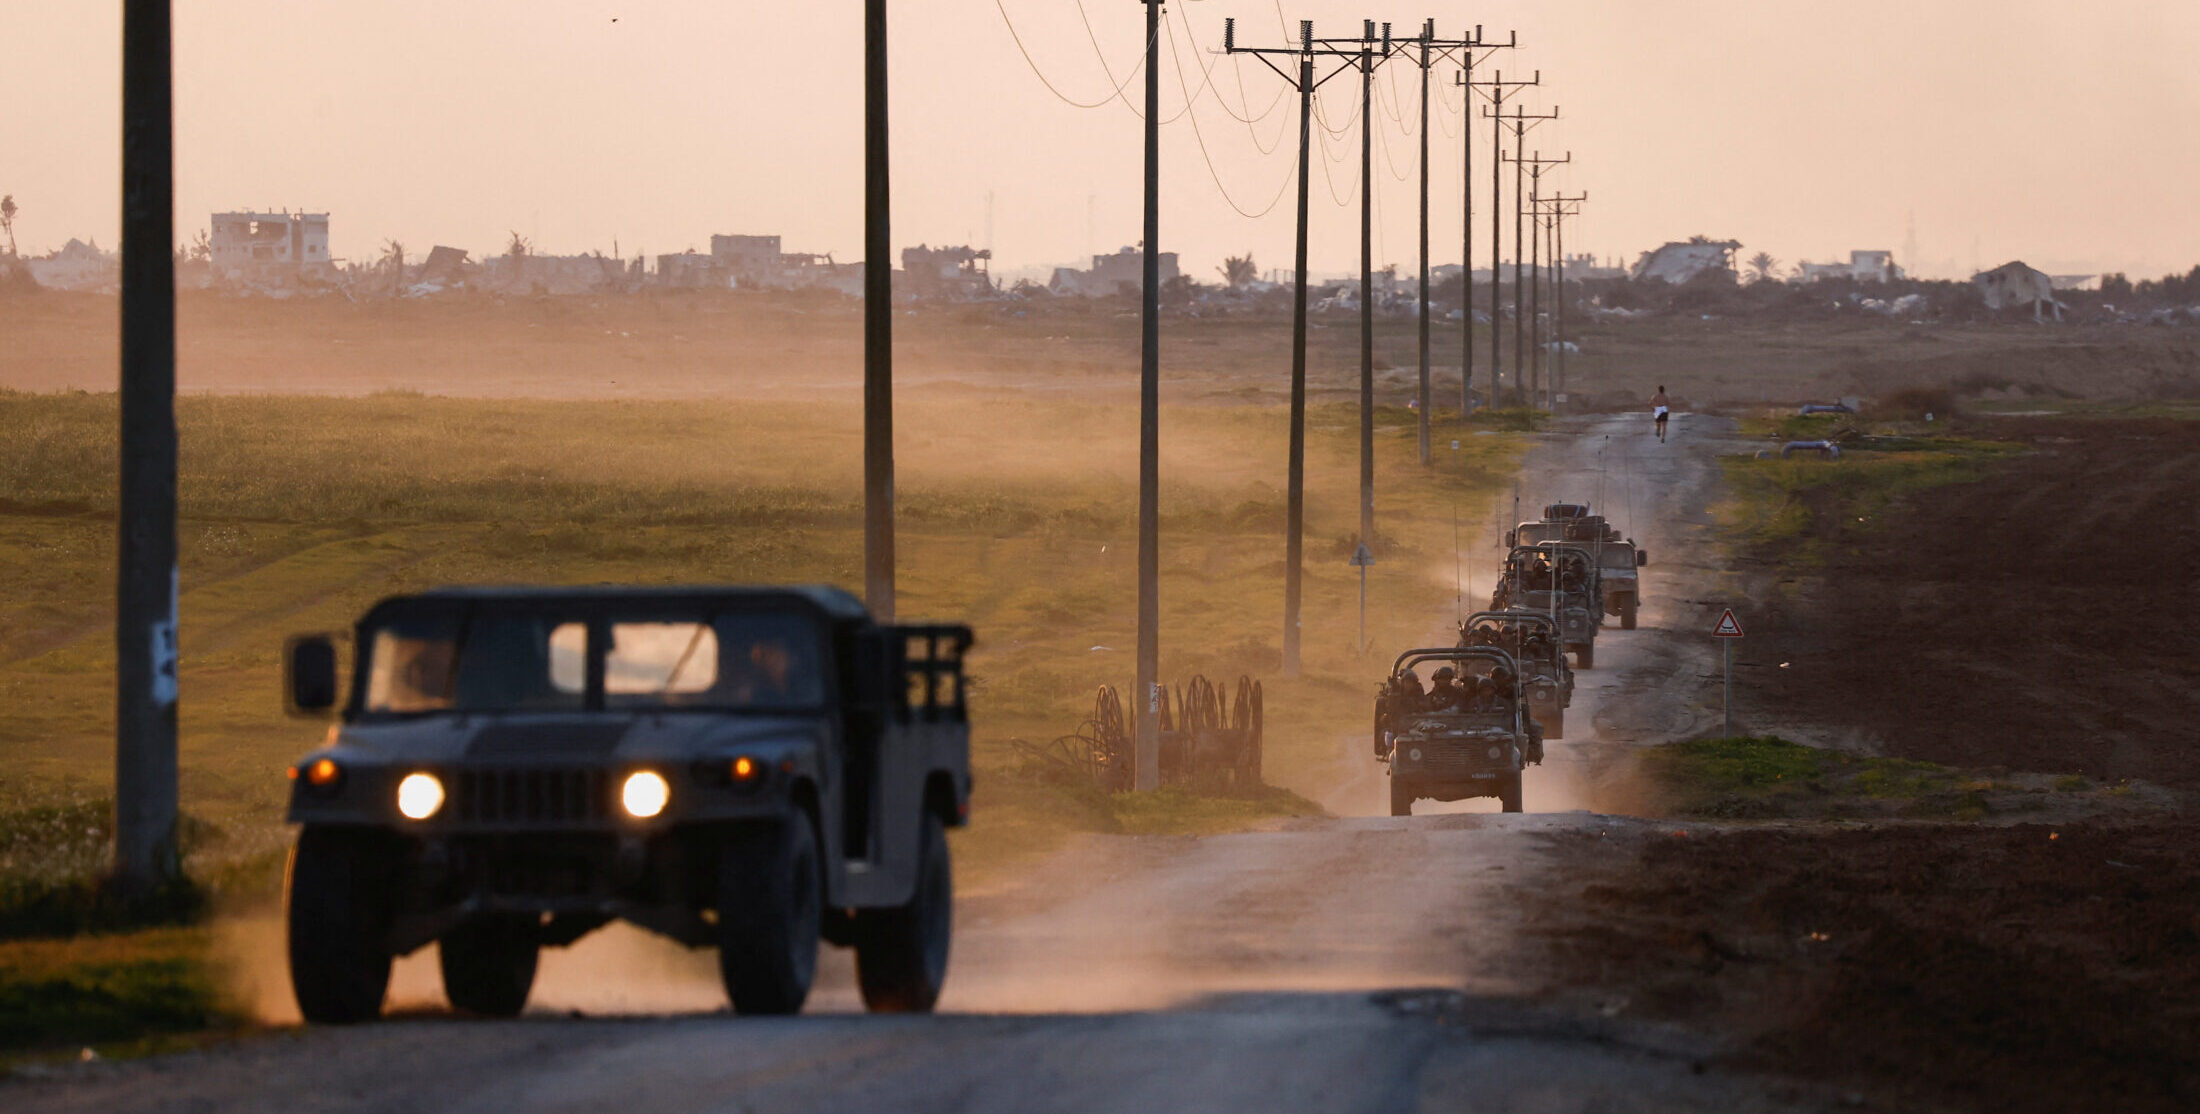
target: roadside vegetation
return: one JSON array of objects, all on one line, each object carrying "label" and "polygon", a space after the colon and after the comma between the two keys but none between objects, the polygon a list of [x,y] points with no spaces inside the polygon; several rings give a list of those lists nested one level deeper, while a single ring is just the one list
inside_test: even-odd
[{"label": "roadside vegetation", "polygon": [[[1825,564],[1829,548],[1852,544],[1857,535],[1866,534],[1894,500],[1922,490],[1977,480],[1996,462],[2023,451],[2023,445],[1992,439],[1986,430],[1959,415],[1947,390],[1900,392],[1872,405],[1863,415],[1830,414],[1759,416],[1741,422],[1742,435],[1762,439],[1766,447],[1754,455],[1721,457],[1728,495],[1715,510],[1729,544],[1790,571],[1812,571]],[[1783,459],[1782,446],[1797,441],[1834,443],[1841,451],[1836,460],[1805,449]]]},{"label": "roadside vegetation", "polygon": [[[343,629],[377,597],[452,582],[861,582],[860,409],[850,402],[459,400],[400,392],[353,398],[187,396],[180,399],[181,759],[185,860],[198,902],[150,920],[274,899],[287,843],[284,769],[322,730],[283,717],[278,690],[281,640],[288,632]],[[1227,688],[1242,672],[1265,683],[1267,788],[1233,795],[1173,791],[1136,799],[1020,772],[1012,742],[1073,732],[1102,683],[1129,690],[1136,646],[1135,407],[963,388],[901,405],[897,445],[901,613],[970,621],[980,637],[971,659],[977,787],[972,828],[956,835],[964,886],[975,889],[1075,832],[1207,832],[1320,810],[1312,801],[1362,722],[1381,655],[1356,651],[1357,408],[1337,403],[1310,408],[1302,676],[1279,678],[1286,415],[1276,406],[1199,406],[1164,413],[1161,677],[1177,685],[1202,672]],[[0,862],[0,939],[0,982],[69,985],[74,962],[51,938],[148,920],[104,905],[96,884],[106,853],[112,754],[113,395],[0,393],[0,578],[16,586],[0,603]],[[1516,464],[1521,442],[1494,429],[1445,423],[1433,468],[1418,468],[1410,411],[1382,415],[1378,438],[1380,558],[1368,584],[1369,641],[1379,649],[1432,637],[1451,614],[1454,518],[1473,530]],[[204,973],[204,939],[183,928],[155,933],[166,956]],[[1529,419],[1496,417],[1497,429],[1525,427]]]},{"label": "roadside vegetation", "polygon": [[2047,776],[1958,769],[1929,762],[1855,754],[1803,745],[1773,735],[1685,740],[1644,750],[1639,756],[1665,814],[1724,819],[1803,818],[1830,819],[1907,818],[1969,821],[2063,809],[2095,799],[2130,795],[2129,786],[2099,784],[2078,775]]}]

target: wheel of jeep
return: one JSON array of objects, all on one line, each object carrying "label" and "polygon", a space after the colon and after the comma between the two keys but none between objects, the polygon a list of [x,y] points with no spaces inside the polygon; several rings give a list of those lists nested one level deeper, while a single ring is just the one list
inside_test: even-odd
[{"label": "wheel of jeep", "polygon": [[1621,630],[1633,630],[1637,628],[1637,618],[1638,604],[1636,598],[1632,595],[1622,596],[1620,603],[1620,609]]},{"label": "wheel of jeep", "polygon": [[390,978],[392,958],[384,944],[392,915],[392,878],[396,864],[388,844],[369,833],[310,826],[302,831],[289,859],[286,875],[287,948],[295,998],[305,1020],[319,1024],[351,1024],[378,1017]]},{"label": "wheel of jeep", "polygon": [[1394,817],[1410,816],[1414,795],[1410,786],[1405,780],[1394,775],[1390,779],[1389,791],[1390,795],[1390,814]]},{"label": "wheel of jeep", "polygon": [[515,1017],[523,1009],[537,971],[540,945],[536,919],[523,915],[497,915],[469,921],[439,940],[439,960],[447,997],[454,1007],[472,1013],[495,1017]]},{"label": "wheel of jeep", "polygon": [[859,914],[855,933],[858,982],[865,1005],[872,1012],[926,1013],[932,1011],[942,990],[950,954],[953,896],[951,861],[942,820],[928,813],[921,825],[917,885],[909,903],[898,908]]},{"label": "wheel of jeep", "polygon": [[1580,670],[1590,670],[1594,668],[1594,644],[1593,642],[1579,644],[1573,647],[1577,662],[1576,668]]},{"label": "wheel of jeep", "polygon": [[797,812],[776,823],[740,827],[729,837],[722,851],[717,900],[721,976],[736,1013],[746,1015],[799,1013],[815,976],[821,924],[821,882],[815,833],[806,815]]},{"label": "wheel of jeep", "polygon": [[1499,799],[1502,811],[1506,813],[1522,813],[1522,775],[1516,772],[1500,783]]}]

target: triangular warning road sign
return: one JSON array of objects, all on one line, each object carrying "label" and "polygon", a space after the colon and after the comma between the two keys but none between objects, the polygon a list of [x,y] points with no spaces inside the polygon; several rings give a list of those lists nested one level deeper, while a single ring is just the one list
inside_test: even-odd
[{"label": "triangular warning road sign", "polygon": [[1714,630],[1714,635],[1719,637],[1736,638],[1743,637],[1743,631],[1733,611],[1729,608],[1724,611]]}]

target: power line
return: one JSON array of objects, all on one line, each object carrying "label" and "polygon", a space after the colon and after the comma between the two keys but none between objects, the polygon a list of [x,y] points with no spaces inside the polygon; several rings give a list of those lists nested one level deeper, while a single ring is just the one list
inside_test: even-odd
[{"label": "power line", "polygon": [[[1130,80],[1135,78],[1143,61],[1135,65],[1121,82],[1116,84],[1109,94],[1096,101],[1088,102],[1081,101],[1066,94],[1050,80],[1037,64],[1015,28],[1002,0],[996,0],[996,6],[1006,27],[1028,66],[1050,92],[1064,102],[1081,109],[1100,108],[1110,101],[1121,99],[1128,103],[1122,95]],[[1102,56],[1101,65],[1110,82],[1114,81],[1111,70]],[[1095,38],[1093,46],[1097,52],[1098,44]]]},{"label": "power line", "polygon": [[[1251,219],[1258,219],[1274,209],[1291,183],[1292,175],[1288,173],[1269,203],[1258,211],[1250,211],[1236,201],[1221,178],[1208,149],[1195,112],[1191,112],[1192,102],[1187,92],[1186,111],[1190,116],[1195,139],[1211,177],[1228,205],[1242,216]],[[1184,88],[1184,74],[1172,25],[1168,32],[1171,53],[1177,72],[1180,88]],[[1154,3],[1160,0],[1147,0]]]}]

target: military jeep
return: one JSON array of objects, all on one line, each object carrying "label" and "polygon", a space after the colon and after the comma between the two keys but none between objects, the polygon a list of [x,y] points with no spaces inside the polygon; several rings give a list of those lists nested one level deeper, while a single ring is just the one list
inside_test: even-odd
[{"label": "military jeep", "polygon": [[1547,614],[1516,609],[1503,611],[1477,611],[1460,625],[1460,646],[1488,646],[1507,651],[1517,660],[1531,715],[1540,726],[1546,739],[1564,739],[1566,710],[1574,690],[1574,673],[1563,650],[1558,623]]},{"label": "military jeep", "polygon": [[1507,545],[1532,545],[1547,542],[1560,542],[1582,546],[1590,552],[1599,569],[1604,614],[1620,618],[1621,629],[1636,630],[1640,596],[1638,569],[1649,564],[1648,554],[1631,538],[1623,538],[1619,530],[1609,525],[1603,517],[1591,514],[1588,504],[1552,504],[1545,507],[1542,522],[1521,522],[1507,536]]},{"label": "military jeep", "polygon": [[[1543,756],[1542,733],[1525,709],[1528,702],[1516,661],[1504,651],[1490,647],[1417,648],[1400,655],[1376,699],[1374,755],[1387,766],[1391,816],[1408,816],[1416,799],[1451,801],[1484,796],[1497,796],[1505,813],[1522,811],[1522,771],[1526,765],[1539,764]],[[1423,688],[1418,672],[1425,667],[1435,675],[1448,671],[1459,680],[1448,694],[1440,683]]]},{"label": "military jeep", "polygon": [[1602,622],[1600,571],[1592,555],[1581,547],[1547,542],[1512,546],[1491,599],[1489,610],[1523,609],[1550,615],[1559,626],[1564,649],[1575,654],[1578,669],[1594,668],[1594,640]]},{"label": "military jeep", "polygon": [[[879,625],[856,598],[835,588],[453,588],[380,601],[346,634],[293,637],[286,653],[286,702],[294,715],[337,716],[324,744],[294,765],[289,820],[302,826],[286,874],[288,953],[296,1001],[309,1022],[360,1022],[380,1014],[393,958],[437,942],[447,996],[459,1010],[508,1017],[524,1008],[543,947],[564,946],[617,918],[719,955],[722,980],[739,1014],[797,1013],[812,986],[820,939],[854,949],[862,999],[875,1011],[929,1011],[944,984],[951,930],[952,883],[945,829],[966,824],[971,783],[962,660],[972,636],[964,625]],[[340,686],[339,656],[351,659],[349,682]]]}]

